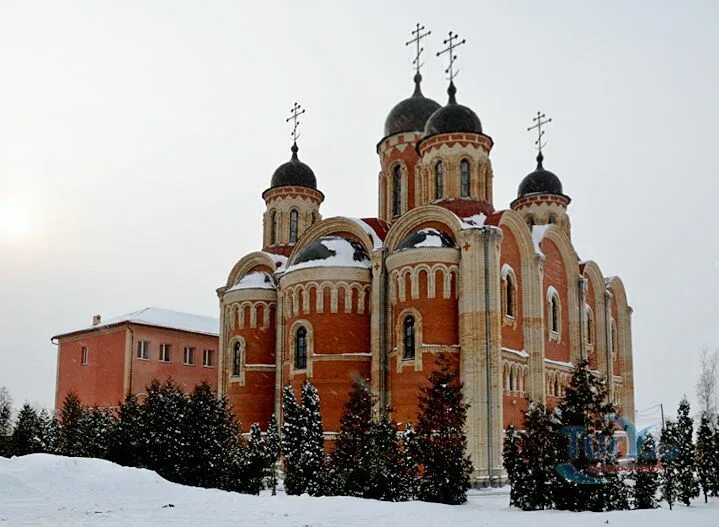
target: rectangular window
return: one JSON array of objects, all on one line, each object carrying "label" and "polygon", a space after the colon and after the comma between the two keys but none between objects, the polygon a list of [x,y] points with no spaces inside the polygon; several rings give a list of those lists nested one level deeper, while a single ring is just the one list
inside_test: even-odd
[{"label": "rectangular window", "polygon": [[150,341],[138,341],[137,352],[137,359],[149,360]]},{"label": "rectangular window", "polygon": [[171,358],[171,345],[169,344],[161,344],[160,347],[160,351],[159,360],[163,362],[170,362]]},{"label": "rectangular window", "polygon": [[212,367],[214,363],[214,350],[206,349],[203,352],[203,366],[206,367]]},{"label": "rectangular window", "polygon": [[84,345],[81,350],[81,364],[83,365],[87,365],[88,363],[88,358],[89,353],[88,352],[88,348]]},{"label": "rectangular window", "polygon": [[183,351],[183,357],[185,366],[186,365],[194,365],[195,348],[193,347],[185,347]]}]

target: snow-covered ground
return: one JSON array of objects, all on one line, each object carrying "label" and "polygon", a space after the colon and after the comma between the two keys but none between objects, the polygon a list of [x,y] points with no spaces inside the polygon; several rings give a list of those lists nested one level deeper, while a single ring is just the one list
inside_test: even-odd
[{"label": "snow-covered ground", "polygon": [[343,497],[319,498],[263,495],[259,497],[188,487],[170,483],[150,471],[121,467],[105,461],[38,454],[14,459],[0,458],[0,526],[77,526],[88,525],[144,527],[170,526],[314,526],[376,527],[389,526],[474,526],[519,526],[526,527],[591,526],[719,527],[719,500],[713,500],[707,505],[698,501],[690,507],[679,506],[675,510],[633,511],[610,513],[573,513],[554,511],[524,512],[509,508],[507,490],[472,493],[468,504],[461,506],[446,506],[419,502],[387,503]]}]

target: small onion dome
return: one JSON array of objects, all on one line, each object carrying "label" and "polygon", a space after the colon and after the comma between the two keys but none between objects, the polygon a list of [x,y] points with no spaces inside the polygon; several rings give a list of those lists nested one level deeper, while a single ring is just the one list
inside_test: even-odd
[{"label": "small onion dome", "polygon": [[559,178],[553,173],[544,169],[542,163],[544,158],[541,152],[537,155],[537,166],[536,170],[527,175],[521,182],[518,189],[518,197],[522,197],[531,194],[554,194],[563,195],[563,191],[562,184]]},{"label": "small onion dome", "polygon": [[403,100],[394,106],[387,116],[384,127],[384,136],[387,137],[398,133],[415,131],[420,132],[424,130],[426,121],[441,106],[435,101],[423,96],[420,85],[422,77],[418,72],[414,77],[415,87],[413,95],[408,98]]},{"label": "small onion dome", "polygon": [[482,127],[480,119],[472,109],[457,103],[455,98],[456,88],[451,81],[448,89],[449,99],[447,104],[433,113],[426,122],[424,131],[426,137],[438,134],[460,132],[482,133]]},{"label": "small onion dome", "polygon": [[453,240],[449,235],[434,228],[427,228],[413,232],[406,236],[398,246],[396,251],[400,251],[413,248],[455,248],[457,247]]},{"label": "small onion dome", "polygon": [[310,167],[299,160],[297,154],[298,148],[295,142],[291,148],[292,154],[291,159],[277,168],[273,174],[271,181],[271,188],[286,186],[298,186],[316,189],[316,178],[314,173]]},{"label": "small onion dome", "polygon": [[356,241],[337,236],[326,236],[311,242],[301,250],[287,270],[316,267],[346,267],[367,268],[371,267],[371,261],[364,247]]}]

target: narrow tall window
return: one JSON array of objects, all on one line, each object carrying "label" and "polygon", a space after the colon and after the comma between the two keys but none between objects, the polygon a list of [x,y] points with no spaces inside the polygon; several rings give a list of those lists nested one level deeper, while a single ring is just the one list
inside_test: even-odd
[{"label": "narrow tall window", "polygon": [[412,315],[408,315],[404,320],[404,348],[403,359],[413,359],[415,356],[415,319]]},{"label": "narrow tall window", "polygon": [[235,377],[240,376],[241,366],[241,345],[239,341],[236,341],[233,348],[232,363],[232,376]]},{"label": "narrow tall window", "polygon": [[212,367],[214,363],[214,350],[209,349],[205,349],[204,351],[203,349],[203,366],[206,367]]},{"label": "narrow tall window", "polygon": [[163,362],[170,362],[171,360],[171,345],[169,344],[161,344],[160,347],[160,351],[159,360]]},{"label": "narrow tall window", "polygon": [[297,330],[295,336],[295,369],[301,370],[307,368],[307,331],[304,326],[300,326]]},{"label": "narrow tall window", "polygon": [[185,365],[194,365],[195,348],[193,347],[185,347],[183,350],[183,361]]},{"label": "narrow tall window", "polygon": [[298,214],[297,210],[292,209],[290,213],[290,222],[289,243],[296,243],[298,235]]},{"label": "narrow tall window", "polygon": [[398,165],[396,165],[393,170],[393,176],[392,185],[393,189],[392,194],[392,216],[395,217],[401,215],[401,189],[402,185],[401,178],[401,167]]},{"label": "narrow tall window", "polygon": [[277,233],[276,224],[276,212],[272,211],[269,218],[270,224],[270,244],[272,245],[276,244]]},{"label": "narrow tall window", "polygon": [[594,323],[592,311],[587,307],[587,324],[586,336],[587,344],[592,346],[593,342],[593,329]]},{"label": "narrow tall window", "polygon": [[508,274],[506,278],[506,308],[505,312],[506,316],[510,317],[514,317],[514,286],[511,274]]},{"label": "narrow tall window", "polygon": [[560,316],[559,311],[559,306],[557,296],[553,295],[550,302],[551,316],[551,328],[552,332],[557,333],[559,332],[560,323],[559,316]]},{"label": "narrow tall window", "polygon": [[88,356],[89,354],[87,346],[83,346],[81,350],[81,364],[83,365],[87,365],[88,363]]},{"label": "narrow tall window", "polygon": [[150,341],[138,341],[137,352],[137,358],[145,360],[149,360],[149,355]]},{"label": "narrow tall window", "polygon": [[435,166],[435,184],[436,182],[435,197],[437,199],[442,199],[444,192],[444,174],[443,165],[442,161],[438,161]]},{"label": "narrow tall window", "polygon": [[460,163],[460,187],[461,197],[470,197],[470,167],[469,163],[466,159],[462,159]]}]

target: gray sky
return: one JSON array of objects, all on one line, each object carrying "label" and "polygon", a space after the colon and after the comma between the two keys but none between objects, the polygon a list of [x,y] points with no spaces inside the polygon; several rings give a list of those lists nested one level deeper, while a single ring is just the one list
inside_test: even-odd
[{"label": "gray sky", "polygon": [[451,2],[288,2],[284,3],[196,2],[0,2],[0,385],[7,385],[17,403],[27,400],[52,405],[56,354],[49,336],[90,323],[92,314],[118,315],[151,305],[217,316],[216,290],[238,258],[261,245],[261,196],[275,167],[289,158],[289,130],[284,120],[295,99],[306,107],[299,156],[313,167],[326,198],[322,215],[376,216],[378,158],[374,152],[389,108],[412,92],[411,51],[403,46],[417,20],[434,31],[426,41],[424,94],[445,103],[444,65],[433,56],[450,28],[469,40],[459,53],[458,101],[474,108],[494,141],[495,207],[507,208],[522,177],[534,168],[533,138],[525,130],[538,108],[555,119],[548,129],[545,167],[558,174],[572,200],[573,241],[582,259],[596,259],[605,275],[619,274],[625,282],[633,315],[637,409],[641,410],[663,400],[671,412],[684,392],[693,399],[699,349],[719,347],[719,251],[716,201],[719,190],[715,139],[719,122],[719,5],[715,2]]}]

